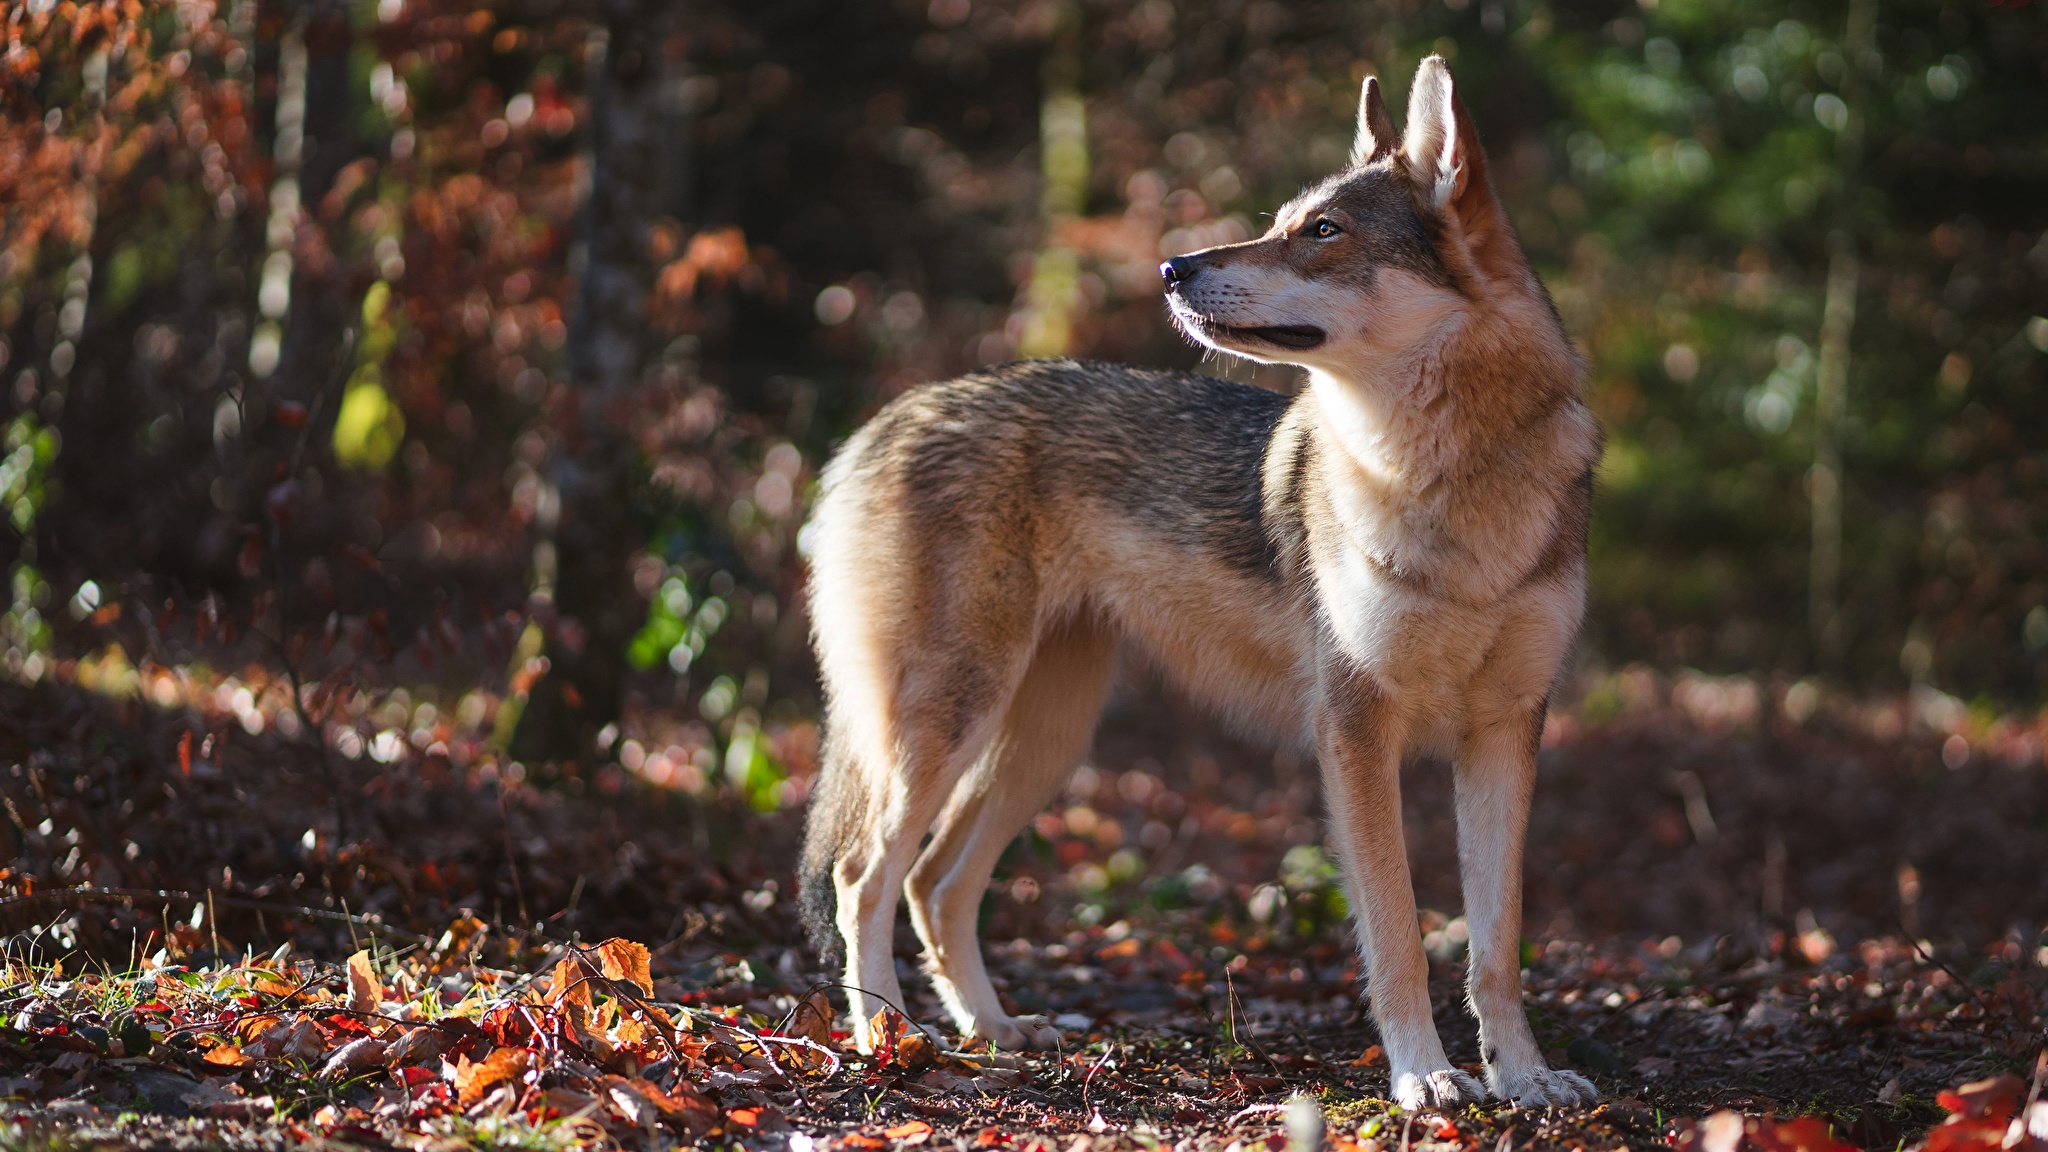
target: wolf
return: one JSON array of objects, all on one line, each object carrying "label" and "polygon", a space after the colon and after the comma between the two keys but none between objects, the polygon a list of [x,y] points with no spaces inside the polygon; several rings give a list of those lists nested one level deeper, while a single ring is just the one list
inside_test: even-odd
[{"label": "wolf", "polygon": [[[1049,1048],[1060,1038],[1042,1017],[1007,1014],[983,966],[976,913],[1000,852],[1056,794],[1089,744],[1120,650],[1131,649],[1232,726],[1315,755],[1395,1100],[1410,1108],[1500,1097],[1528,1105],[1590,1104],[1598,1093],[1583,1075],[1548,1067],[1522,1010],[1519,948],[1523,842],[1547,704],[1583,615],[1588,511],[1602,436],[1582,397],[1585,368],[1491,187],[1485,156],[1443,59],[1430,56],[1414,75],[1404,130],[1397,130],[1375,79],[1364,81],[1350,165],[1285,205],[1263,237],[1171,258],[1160,268],[1173,320],[1197,343],[1238,357],[1305,368],[1305,384],[1294,397],[1206,376],[1061,360],[1023,362],[912,390],[883,408],[827,464],[809,531],[810,611],[827,704],[826,743],[801,859],[802,906],[822,951],[842,943],[856,1041],[867,1045],[870,1015],[902,999],[891,946],[899,892],[906,900],[934,987],[961,1033],[1008,1048]],[[1469,933],[1469,1005],[1479,1021],[1485,1083],[1449,1063],[1435,1027],[1402,827],[1399,773],[1405,756],[1447,758],[1454,771],[1461,879]]]}]

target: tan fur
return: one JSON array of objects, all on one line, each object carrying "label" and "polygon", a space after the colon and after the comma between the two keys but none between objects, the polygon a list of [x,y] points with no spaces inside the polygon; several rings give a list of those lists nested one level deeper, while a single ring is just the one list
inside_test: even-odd
[{"label": "tan fur", "polygon": [[[1006,1015],[982,966],[973,918],[997,855],[1057,790],[1087,745],[1119,646],[1141,653],[1187,693],[1246,731],[1317,753],[1397,1098],[1410,1106],[1495,1094],[1535,1105],[1592,1101],[1587,1080],[1546,1067],[1519,1006],[1520,853],[1545,704],[1583,612],[1586,502],[1600,435],[1579,396],[1583,369],[1493,196],[1480,149],[1440,59],[1420,68],[1400,144],[1374,83],[1363,91],[1355,168],[1289,204],[1266,237],[1171,262],[1169,303],[1194,338],[1245,357],[1304,365],[1309,385],[1285,410],[1209,383],[1055,361],[932,386],[904,396],[858,434],[829,467],[810,536],[815,636],[828,697],[828,762],[806,849],[807,900],[823,901],[845,949],[857,1035],[882,1003],[902,1004],[891,947],[897,893],[904,892],[937,989],[960,1030],[1008,1046],[1048,1046],[1058,1038],[1044,1020]],[[1400,814],[1399,765],[1422,753],[1453,759],[1472,956],[1470,997],[1480,1021],[1487,1088],[1449,1065],[1433,1027]],[[1149,428],[1144,402],[1175,427]],[[1212,397],[1177,409],[1183,388]]]}]

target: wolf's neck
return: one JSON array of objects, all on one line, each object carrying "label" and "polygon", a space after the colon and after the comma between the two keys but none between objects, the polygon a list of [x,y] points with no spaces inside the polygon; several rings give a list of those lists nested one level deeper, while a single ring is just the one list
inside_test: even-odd
[{"label": "wolf's neck", "polygon": [[1454,399],[1446,388],[1445,367],[1435,349],[1409,357],[1402,363],[1382,363],[1368,370],[1342,376],[1319,368],[1308,371],[1309,388],[1320,415],[1320,435],[1353,467],[1384,489],[1414,493],[1428,488],[1457,470],[1463,450]]}]

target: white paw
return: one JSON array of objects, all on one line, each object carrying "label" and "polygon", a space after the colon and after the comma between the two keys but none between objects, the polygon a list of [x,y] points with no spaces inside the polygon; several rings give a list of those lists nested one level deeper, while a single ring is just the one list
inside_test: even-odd
[{"label": "white paw", "polygon": [[1557,1107],[1590,1106],[1598,1100],[1598,1089],[1584,1076],[1574,1071],[1563,1069],[1552,1069],[1538,1064],[1532,1068],[1505,1074],[1490,1072],[1489,1079],[1496,1095],[1521,1107]]},{"label": "white paw", "polygon": [[1464,1103],[1475,1103],[1487,1099],[1487,1090],[1474,1076],[1454,1068],[1446,1068],[1420,1074],[1410,1072],[1398,1073],[1393,1077],[1392,1092],[1395,1102],[1405,1109],[1448,1108]]},{"label": "white paw", "polygon": [[1053,1050],[1060,1046],[1061,1034],[1041,1015],[1025,1015],[1014,1017],[1000,1017],[978,1022],[974,1026],[973,1035],[993,1043],[997,1048],[1016,1051]]}]

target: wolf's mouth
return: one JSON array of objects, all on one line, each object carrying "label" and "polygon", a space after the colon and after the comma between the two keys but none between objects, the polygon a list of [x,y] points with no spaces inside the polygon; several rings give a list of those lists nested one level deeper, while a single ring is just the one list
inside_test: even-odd
[{"label": "wolf's mouth", "polygon": [[1297,351],[1313,349],[1325,341],[1326,335],[1322,329],[1312,326],[1282,326],[1236,327],[1211,322],[1208,326],[1218,335],[1262,342]]}]

